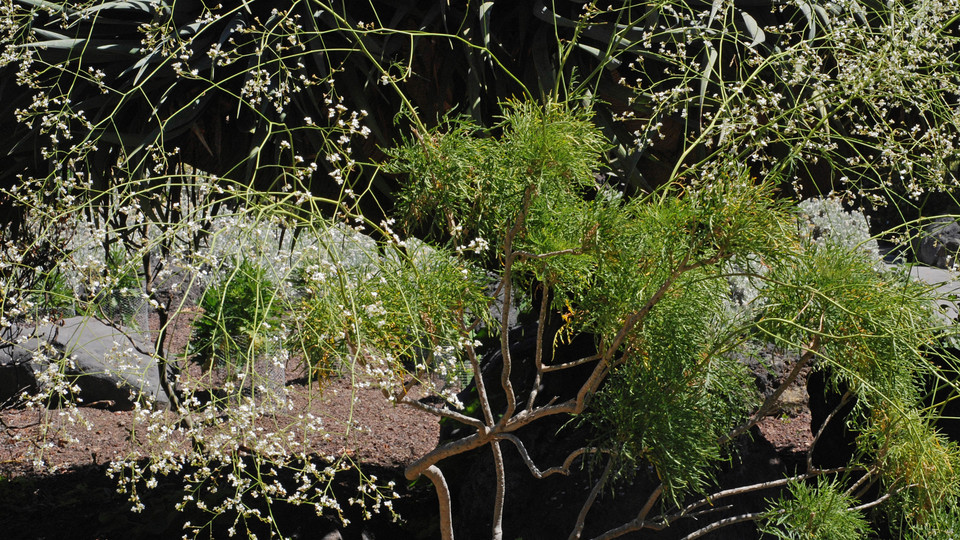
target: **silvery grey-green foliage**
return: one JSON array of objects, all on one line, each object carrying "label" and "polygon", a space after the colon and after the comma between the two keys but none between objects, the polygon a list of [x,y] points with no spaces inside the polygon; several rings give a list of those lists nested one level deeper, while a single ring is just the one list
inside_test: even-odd
[{"label": "silvery grey-green foliage", "polygon": [[854,209],[845,209],[839,200],[832,198],[811,198],[801,201],[798,206],[800,211],[799,227],[807,229],[803,233],[818,242],[840,246],[852,250],[862,250],[868,255],[876,259],[880,259],[878,246],[869,229],[869,222],[862,212]]},{"label": "silvery grey-green foliage", "polygon": [[[860,251],[873,259],[878,270],[884,269],[876,240],[870,233],[868,218],[860,211],[853,209],[845,209],[840,201],[834,198],[809,198],[798,202],[796,221],[800,236],[821,245],[829,245],[853,251]],[[754,254],[739,258],[734,258],[728,268],[730,287],[730,308],[738,316],[753,316],[755,312],[755,302],[760,294],[759,288],[764,287],[764,280],[760,277],[768,272],[769,266]]]}]

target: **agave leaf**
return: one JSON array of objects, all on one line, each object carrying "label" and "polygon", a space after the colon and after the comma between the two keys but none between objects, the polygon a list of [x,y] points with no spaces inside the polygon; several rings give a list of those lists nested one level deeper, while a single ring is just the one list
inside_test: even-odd
[{"label": "agave leaf", "polygon": [[[660,42],[671,41],[675,43],[684,41],[689,28],[683,27],[672,27],[661,29],[648,39],[644,37],[645,30],[634,26],[619,24],[615,26],[617,33],[616,43],[619,49],[623,49],[643,41]],[[582,30],[583,34],[604,43],[611,41],[610,33],[605,25],[592,25]],[[704,29],[704,33],[712,33],[711,29]]]},{"label": "agave leaf", "polygon": [[626,180],[627,184],[633,187],[646,192],[652,191],[652,187],[642,174],[637,166],[644,153],[631,149],[630,150],[622,144],[618,144],[612,149],[616,155],[616,161],[620,166],[627,177]]},{"label": "agave leaf", "polygon": [[152,51],[134,64],[126,69],[121,73],[119,78],[123,79],[131,72],[136,70],[137,72],[132,81],[132,85],[136,86],[140,84],[147,68],[152,64],[162,63],[166,59],[164,55],[161,55],[159,51]]},{"label": "agave leaf", "polygon": [[[387,24],[385,28],[400,28],[404,20],[411,19],[416,20],[420,30],[425,31],[433,27],[431,22],[441,15],[437,5],[435,5],[427,12],[420,11],[412,15],[410,14],[411,10],[409,3],[404,1],[398,2],[392,2],[385,0],[382,3],[393,8],[393,14],[390,20]],[[384,57],[388,57],[394,53],[398,48],[403,46],[405,36],[388,33],[380,37],[382,38],[381,47],[382,45]]]},{"label": "agave leaf", "polygon": [[830,17],[826,10],[821,6],[815,4],[814,9],[816,14],[820,19],[822,26],[829,31],[831,28]]},{"label": "agave leaf", "polygon": [[[117,138],[109,136],[105,133],[103,139],[119,144],[127,149],[126,154],[125,164],[131,163],[133,159],[139,156],[143,149],[154,143],[162,137],[168,139],[175,138],[190,129],[196,119],[206,107],[215,94],[209,93],[195,99],[185,106],[181,108],[168,118],[158,127],[145,134],[123,134],[117,133]],[[171,95],[168,91],[157,104],[157,109]]]},{"label": "agave leaf", "polygon": [[[644,29],[638,28],[634,25],[619,24],[615,26],[617,32],[612,39],[609,25],[603,24],[594,24],[581,28],[582,35],[606,44],[615,39],[616,50],[624,50],[644,40]],[[557,27],[574,28],[578,26],[576,22],[554,13],[544,6],[543,1],[538,1],[534,13],[537,18]],[[646,38],[647,41],[657,42],[670,41],[684,41],[688,29],[683,27],[669,27],[658,32],[650,38]],[[659,14],[654,10],[646,16],[654,21],[659,21]],[[648,27],[655,27],[654,23]]]},{"label": "agave leaf", "polygon": [[[390,7],[392,10],[392,15],[390,21],[384,26],[387,28],[399,28],[401,23],[404,19],[413,18],[417,21],[421,30],[431,27],[428,21],[433,21],[440,13],[437,5],[433,5],[427,12],[419,11],[411,15],[412,8],[411,3],[405,0],[380,0],[376,4]],[[380,16],[379,13],[375,13],[379,23]]]},{"label": "agave leaf", "polygon": [[55,12],[62,12],[68,15],[73,15],[77,11],[65,5],[41,0],[19,0],[21,3],[32,6]]},{"label": "agave leaf", "polygon": [[817,34],[817,18],[812,5],[808,2],[801,2],[799,5],[799,9],[806,19],[808,24],[808,27],[806,39],[809,41],[813,41]]},{"label": "agave leaf", "polygon": [[660,14],[659,10],[655,7],[650,7],[647,12],[644,16],[645,23],[648,28],[656,28],[660,18]]},{"label": "agave leaf", "polygon": [[469,104],[468,111],[475,117],[479,117],[479,109],[477,108],[482,102],[481,95],[489,92],[488,85],[485,74],[485,67],[483,61],[476,55],[470,54],[467,58],[468,67],[466,72],[467,84],[466,83]]},{"label": "agave leaf", "polygon": [[764,32],[754,17],[744,11],[739,11],[744,24],[747,34],[751,37],[752,41],[748,46],[749,48],[753,48],[760,44],[765,42],[766,37]]},{"label": "agave leaf", "polygon": [[194,35],[199,31],[210,26],[209,22],[199,21],[195,21],[195,22],[188,24],[183,25],[178,28],[178,34],[180,37],[187,38]]},{"label": "agave leaf", "polygon": [[76,16],[85,17],[96,14],[101,11],[107,10],[126,11],[135,11],[153,15],[154,11],[154,6],[158,5],[163,7],[164,3],[160,1],[142,1],[135,0],[131,1],[117,1],[107,2],[82,9],[76,12]]},{"label": "agave leaf", "polygon": [[834,2],[827,2],[825,8],[829,10],[833,15],[838,16],[842,15],[843,11],[843,7]]},{"label": "agave leaf", "polygon": [[44,38],[48,40],[65,40],[74,39],[64,34],[57,33],[52,31],[40,28],[33,28],[32,31],[34,35],[40,37]]},{"label": "agave leaf", "polygon": [[580,42],[574,44],[580,49],[585,51],[602,62],[605,62],[606,69],[615,69],[619,67],[622,62],[616,58],[607,54],[599,49]]},{"label": "agave leaf", "polygon": [[[101,129],[98,134],[98,142],[101,141],[124,148],[143,146],[139,143],[144,139],[144,134],[136,133],[121,132],[115,129]],[[155,129],[154,134],[159,133]]]},{"label": "agave leaf", "polygon": [[719,10],[723,3],[723,0],[713,0],[712,6],[711,8],[711,12],[709,16],[708,21],[706,26],[708,27],[712,26],[713,23],[719,11]]},{"label": "agave leaf", "polygon": [[128,58],[139,54],[141,50],[139,44],[133,45],[134,41],[120,42],[104,40],[93,40],[69,38],[67,39],[54,39],[45,41],[22,44],[13,46],[19,48],[35,48],[69,51],[84,49],[84,59],[89,62],[117,61],[117,57]]},{"label": "agave leaf", "polygon": [[[351,38],[361,42],[363,48],[376,58],[384,58],[384,54],[380,43],[369,38],[367,33],[350,33]],[[329,12],[319,11],[317,19],[325,24],[327,28],[336,29],[340,29],[341,23]],[[348,12],[345,11],[340,14],[346,22],[346,28],[357,28],[360,22]],[[274,23],[278,22],[279,16],[271,16],[265,26],[269,27]]]},{"label": "agave leaf", "polygon": [[[533,61],[532,63],[536,73],[536,78],[541,88],[553,88],[555,84],[557,75],[555,63],[551,61],[552,41],[553,36],[544,34],[549,34],[546,30],[542,30],[535,35],[530,48],[530,55]],[[530,81],[530,76],[525,78]]]},{"label": "agave leaf", "polygon": [[542,0],[538,0],[534,8],[534,13],[537,18],[549,23],[554,24],[558,27],[573,28],[577,28],[577,23],[571,20],[556,14],[545,6]]},{"label": "agave leaf", "polygon": [[77,48],[81,45],[86,44],[88,40],[76,38],[56,38],[50,40],[26,43],[13,45],[14,48],[35,48],[61,50],[65,50],[69,51]]},{"label": "agave leaf", "polygon": [[701,74],[700,87],[700,108],[704,106],[705,97],[708,85],[709,85],[711,73],[718,57],[718,51],[709,40],[704,40],[704,46],[707,59],[704,69]]},{"label": "agave leaf", "polygon": [[490,35],[490,11],[494,4],[495,3],[491,1],[481,3],[479,10],[479,19],[480,17],[482,35],[484,46],[489,49],[491,40]]},{"label": "agave leaf", "polygon": [[114,103],[112,103],[112,98],[109,94],[97,93],[82,100],[76,107],[80,110],[88,111],[90,115],[90,121],[98,125],[105,119],[109,119],[114,107]]}]

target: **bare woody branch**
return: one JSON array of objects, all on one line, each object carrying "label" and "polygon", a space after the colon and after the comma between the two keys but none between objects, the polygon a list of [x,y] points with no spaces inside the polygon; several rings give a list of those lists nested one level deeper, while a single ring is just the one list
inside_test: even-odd
[{"label": "bare woody branch", "polygon": [[505,440],[514,444],[531,473],[537,479],[542,479],[555,474],[568,475],[570,472],[570,468],[575,460],[584,455],[598,452],[599,450],[595,448],[582,447],[569,454],[564,460],[562,465],[553,467],[542,471],[538,468],[530,456],[525,446],[517,436],[507,433],[502,433],[497,435],[497,439]]}]

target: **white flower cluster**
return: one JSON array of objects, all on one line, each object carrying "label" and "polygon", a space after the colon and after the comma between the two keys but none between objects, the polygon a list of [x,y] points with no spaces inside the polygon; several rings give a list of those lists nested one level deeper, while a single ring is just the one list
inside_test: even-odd
[{"label": "white flower cluster", "polygon": [[[641,127],[633,131],[637,150],[688,156],[688,148],[706,148],[710,152],[692,167],[678,165],[668,180],[724,175],[729,155],[751,164],[760,178],[785,176],[798,195],[829,168],[846,188],[845,198],[857,197],[878,206],[888,203],[891,191],[918,201],[925,193],[954,189],[959,181],[947,168],[960,154],[960,111],[943,101],[943,95],[960,95],[960,81],[954,77],[953,42],[937,30],[953,19],[960,6],[957,0],[911,4],[889,3],[890,15],[871,23],[855,2],[832,2],[828,8],[812,11],[806,2],[780,2],[773,10],[796,19],[791,23],[759,27],[749,33],[725,21],[724,10],[736,17],[749,17],[749,12],[728,3],[682,13],[669,3],[659,6],[661,21],[670,20],[669,26],[647,27],[640,41],[647,53],[654,52],[666,67],[664,73],[645,79],[644,55],[619,57],[637,78],[623,77],[619,83],[632,89],[644,107],[624,110],[617,118]],[[719,62],[747,67],[739,79],[719,75]],[[755,45],[776,39],[781,51],[771,55]],[[688,113],[698,115],[695,129],[685,128]],[[713,57],[704,65],[704,43]]]},{"label": "white flower cluster", "polygon": [[455,250],[458,254],[462,254],[465,252],[473,252],[477,254],[481,254],[487,251],[490,246],[488,241],[481,237],[473,238],[467,245],[460,245],[455,248]]},{"label": "white flower cluster", "polygon": [[[356,163],[351,157],[353,152],[351,144],[354,137],[358,136],[363,139],[368,138],[371,133],[370,128],[362,124],[363,119],[369,114],[365,110],[351,111],[344,104],[343,98],[336,95],[332,78],[329,91],[324,98],[324,104],[327,110],[327,119],[334,131],[327,141],[328,148],[324,159],[334,168],[328,174],[337,184],[342,186],[349,175],[356,167]],[[351,195],[345,191],[349,188],[345,188],[344,194]]]}]

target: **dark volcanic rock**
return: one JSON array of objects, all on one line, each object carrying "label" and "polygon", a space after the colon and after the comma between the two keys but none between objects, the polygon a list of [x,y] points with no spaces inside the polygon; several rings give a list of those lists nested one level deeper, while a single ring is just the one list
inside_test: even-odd
[{"label": "dark volcanic rock", "polygon": [[940,217],[934,219],[921,230],[918,237],[914,241],[914,249],[918,262],[947,269],[955,264],[960,248],[960,225],[951,217]]},{"label": "dark volcanic rock", "polygon": [[29,327],[13,326],[4,330],[0,344],[0,402],[16,400],[23,391],[34,392],[45,386],[44,372],[52,369],[64,373],[68,381],[77,386],[82,403],[107,402],[118,408],[131,408],[135,401],[148,398],[161,407],[167,406],[170,400],[160,386],[157,360],[148,354],[152,347],[133,338],[120,327],[114,327],[92,318],[72,317],[58,322]]}]

